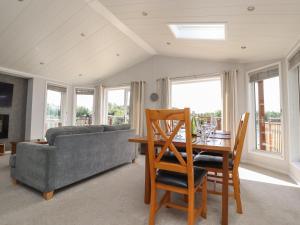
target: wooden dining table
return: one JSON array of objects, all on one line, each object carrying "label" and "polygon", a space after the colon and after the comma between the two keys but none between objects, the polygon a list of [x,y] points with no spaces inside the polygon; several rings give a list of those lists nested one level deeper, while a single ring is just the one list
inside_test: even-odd
[{"label": "wooden dining table", "polygon": [[[217,131],[212,137],[207,139],[207,141],[203,141],[198,137],[193,137],[193,141],[192,146],[194,151],[204,151],[218,153],[222,154],[223,158],[223,173],[222,196],[222,205],[221,203],[222,210],[221,225],[228,225],[228,192],[229,170],[228,164],[229,160],[229,154],[232,148],[231,141],[231,135],[227,132],[221,131]],[[134,137],[136,138],[131,138],[127,141],[136,143],[141,144],[141,152],[145,152],[145,181],[144,204],[150,204],[150,194],[151,196],[150,180],[149,165],[148,150],[147,152],[148,146],[147,137]],[[173,138],[173,143],[176,147],[180,148],[181,147],[185,147],[185,142],[184,138]],[[159,136],[155,141],[155,146],[159,147],[163,146],[165,142]]]}]

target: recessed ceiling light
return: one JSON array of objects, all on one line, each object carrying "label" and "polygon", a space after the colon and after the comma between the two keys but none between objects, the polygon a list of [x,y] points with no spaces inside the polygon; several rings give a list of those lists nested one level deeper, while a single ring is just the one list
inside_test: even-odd
[{"label": "recessed ceiling light", "polygon": [[145,11],[143,11],[142,14],[144,16],[148,16],[148,13]]},{"label": "recessed ceiling light", "polygon": [[169,24],[169,27],[177,39],[190,39],[211,40],[225,40],[225,32],[226,24],[224,23],[181,23],[177,24]]},{"label": "recessed ceiling light", "polygon": [[81,37],[85,37],[85,35],[83,32],[81,33],[80,34]]},{"label": "recessed ceiling light", "polygon": [[80,77],[84,76],[82,74],[78,74],[79,78]]},{"label": "recessed ceiling light", "polygon": [[118,57],[121,55],[118,53],[115,55]]},{"label": "recessed ceiling light", "polygon": [[171,42],[166,42],[167,45],[171,45]]},{"label": "recessed ceiling light", "polygon": [[255,6],[248,6],[247,9],[250,13],[251,12],[255,10]]},{"label": "recessed ceiling light", "polygon": [[44,62],[40,62],[40,65],[44,65]]},{"label": "recessed ceiling light", "polygon": [[242,48],[243,50],[247,48],[246,46],[241,46],[241,50]]}]

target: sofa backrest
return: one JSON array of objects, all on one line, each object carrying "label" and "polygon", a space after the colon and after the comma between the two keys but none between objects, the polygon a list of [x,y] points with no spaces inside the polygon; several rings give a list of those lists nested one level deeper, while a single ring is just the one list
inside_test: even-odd
[{"label": "sofa backrest", "polygon": [[103,125],[104,129],[104,132],[109,131],[125,130],[129,130],[130,129],[130,125],[128,124],[122,124],[120,125],[112,125],[114,126],[107,125]]},{"label": "sofa backrest", "polygon": [[104,130],[104,126],[100,125],[92,125],[90,126],[68,126],[53,128],[48,129],[46,133],[46,138],[48,142],[49,145],[54,145],[55,140],[57,136],[64,135],[78,134],[89,133],[94,133],[103,132]]},{"label": "sofa backrest", "polygon": [[81,126],[66,126],[48,129],[46,133],[46,138],[48,142],[49,145],[54,145],[56,137],[62,135],[82,134],[87,133],[95,133],[111,131],[124,130],[129,130],[131,125],[127,124],[123,124],[121,125],[116,125],[112,126],[106,125],[101,125]]}]

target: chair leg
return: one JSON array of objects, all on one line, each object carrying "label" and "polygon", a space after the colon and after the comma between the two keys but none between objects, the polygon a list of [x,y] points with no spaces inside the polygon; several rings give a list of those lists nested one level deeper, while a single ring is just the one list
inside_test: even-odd
[{"label": "chair leg", "polygon": [[156,207],[157,203],[155,202],[157,201],[156,197],[157,199],[156,194],[156,188],[152,188],[151,191],[150,209],[149,221],[149,225],[155,225],[155,221]]},{"label": "chair leg", "polygon": [[45,200],[49,200],[53,198],[54,192],[55,191],[50,191],[52,192],[45,192],[44,191],[43,196]]},{"label": "chair leg", "polygon": [[18,184],[18,181],[14,178],[12,178],[12,183],[14,186]]},{"label": "chair leg", "polygon": [[234,195],[236,203],[236,209],[237,213],[241,214],[243,213],[242,210],[242,206],[240,194],[240,183],[239,178],[237,173],[237,175],[233,174],[233,179]]},{"label": "chair leg", "polygon": [[194,225],[194,218],[195,220],[194,215],[195,215],[194,212],[195,211],[194,204],[195,199],[194,198],[194,190],[191,194],[191,192],[189,192],[188,197],[188,225]]},{"label": "chair leg", "polygon": [[186,203],[188,203],[188,195],[184,194],[183,197],[183,201]]},{"label": "chair leg", "polygon": [[207,178],[205,175],[202,185],[202,206],[201,204],[202,211],[201,216],[206,219],[207,217]]},{"label": "chair leg", "polygon": [[[214,180],[214,191],[216,191],[216,186],[217,182],[215,178]],[[214,172],[214,175],[217,176],[219,174],[216,172]]]}]

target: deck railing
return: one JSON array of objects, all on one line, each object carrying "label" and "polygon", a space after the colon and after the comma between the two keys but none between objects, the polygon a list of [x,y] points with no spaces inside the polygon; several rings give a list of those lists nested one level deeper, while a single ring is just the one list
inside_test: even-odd
[{"label": "deck railing", "polygon": [[80,117],[77,117],[76,120],[76,126],[85,126],[92,125],[92,117],[90,116],[84,116]]},{"label": "deck railing", "polygon": [[108,115],[108,125],[117,125],[124,124],[129,122],[129,117],[128,115],[120,116],[116,116]]},{"label": "deck railing", "polygon": [[280,120],[275,121],[270,120],[266,122],[265,123],[265,132],[266,144],[265,142],[266,151],[274,153],[278,153],[281,154],[282,152],[282,133],[281,131],[282,129]]}]

